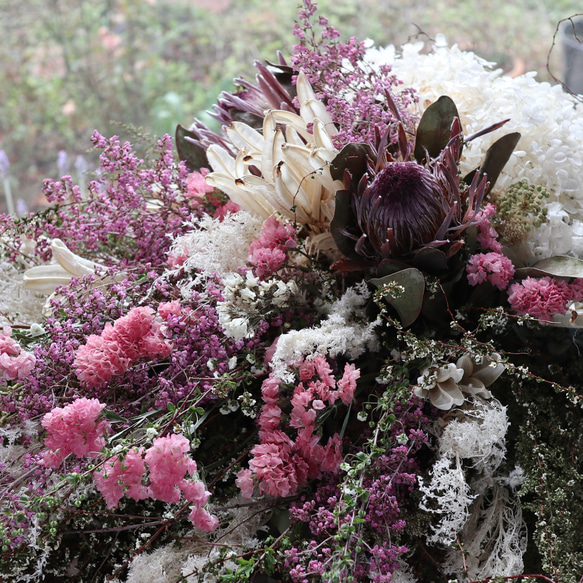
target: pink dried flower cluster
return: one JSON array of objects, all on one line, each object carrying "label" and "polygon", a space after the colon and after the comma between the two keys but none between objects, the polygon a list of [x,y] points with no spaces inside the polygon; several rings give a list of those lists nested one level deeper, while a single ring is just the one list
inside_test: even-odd
[{"label": "pink dried flower cluster", "polygon": [[269,217],[265,222],[263,226],[262,231],[258,238],[250,244],[248,262],[252,266],[254,274],[261,279],[266,279],[283,267],[287,259],[287,251],[297,246],[296,234],[293,228],[290,224],[280,223],[273,217]]},{"label": "pink dried flower cluster", "polygon": [[512,309],[517,313],[523,315],[527,314],[535,317],[542,321],[550,321],[553,315],[566,313],[567,303],[573,299],[580,289],[580,284],[570,284],[564,280],[547,277],[539,278],[528,277],[511,285],[508,290],[508,300]]},{"label": "pink dried flower cluster", "polygon": [[472,287],[487,281],[501,290],[506,289],[514,276],[515,270],[514,266],[511,260],[501,253],[494,252],[475,254],[470,258],[466,267],[468,281]]},{"label": "pink dried flower cluster", "polygon": [[43,456],[41,464],[48,467],[58,467],[68,455],[72,453],[78,457],[96,457],[106,444],[105,436],[111,427],[107,419],[99,419],[100,413],[106,407],[96,399],[79,398],[72,403],[62,408],[58,407],[46,414],[41,421],[42,426],[47,430],[45,445],[48,449]]},{"label": "pink dried flower cluster", "polygon": [[186,189],[185,196],[196,199],[202,198],[207,194],[213,192],[214,188],[206,183],[205,177],[209,172],[209,168],[201,168],[200,172],[194,171],[187,176],[185,180]]},{"label": "pink dried flower cluster", "polygon": [[[102,467],[94,472],[95,484],[104,497],[109,508],[115,508],[124,494],[137,501],[148,498],[170,503],[179,503],[182,494],[186,500],[193,505],[189,517],[194,526],[203,531],[209,532],[218,528],[218,519],[203,508],[207,502],[210,495],[202,482],[193,478],[197,471],[196,462],[189,456],[190,442],[182,435],[173,434],[154,439],[151,447],[144,454],[144,448],[134,448],[128,451],[123,459],[117,454],[105,462]],[[149,472],[149,486],[145,485],[147,468]]]},{"label": "pink dried flower cluster", "polygon": [[11,337],[12,333],[11,327],[5,326],[0,334],[0,380],[15,380],[25,378],[29,376],[36,363],[36,359],[33,354],[22,349],[20,345]]},{"label": "pink dried flower cluster", "polygon": [[87,339],[86,344],[79,347],[77,351],[74,364],[79,380],[89,387],[99,387],[109,382],[113,377],[124,373],[139,359],[145,357],[149,358],[166,357],[171,353],[171,346],[168,340],[163,336],[160,323],[156,321],[154,309],[146,307],[135,307],[127,315],[116,320],[113,325],[108,323],[100,335],[90,335]]},{"label": "pink dried flower cluster", "polygon": [[[261,387],[264,404],[259,420],[259,443],[251,449],[252,458],[249,463],[250,470],[243,469],[239,474],[237,483],[246,497],[250,497],[253,490],[252,477],[256,477],[261,492],[273,496],[286,496],[295,494],[299,487],[306,485],[310,479],[316,479],[324,472],[332,473],[337,470],[342,460],[341,439],[337,433],[330,437],[326,445],[321,445],[316,429],[317,414],[340,399],[346,405],[351,404],[360,371],[350,364],[346,365],[342,378],[336,382],[329,365],[324,357],[318,356],[312,360],[297,364],[300,381],[294,389],[291,401],[292,408],[288,426],[283,425],[283,411],[280,406],[280,380],[273,377],[266,379]],[[287,432],[291,433],[295,430],[295,441]]]},{"label": "pink dried flower cluster", "polygon": [[483,250],[490,250],[497,253],[502,253],[502,246],[498,239],[499,236],[497,232],[491,224],[491,219],[496,215],[496,209],[494,205],[489,203],[483,207],[480,212],[476,213],[475,219],[478,224],[478,230],[477,239]]}]

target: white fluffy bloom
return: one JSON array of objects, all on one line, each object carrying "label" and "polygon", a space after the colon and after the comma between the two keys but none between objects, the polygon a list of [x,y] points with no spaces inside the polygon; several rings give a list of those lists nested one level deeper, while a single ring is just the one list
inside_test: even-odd
[{"label": "white fluffy bloom", "polygon": [[[28,324],[41,321],[42,317],[42,310],[46,297],[24,288],[23,279],[23,273],[12,263],[4,261],[0,258],[0,326],[8,325],[15,322]],[[13,321],[9,322],[2,314],[9,316]]]},{"label": "white fluffy bloom", "polygon": [[420,54],[423,43],[403,45],[401,54],[397,55],[394,49],[369,49],[369,60],[377,65],[388,63],[392,65],[394,73],[408,86],[414,87],[420,95],[419,114],[442,95],[449,95],[457,106],[465,133],[469,135],[499,121],[510,119],[503,129],[473,141],[465,148],[461,167],[463,175],[479,166],[488,147],[497,139],[506,133],[518,131],[522,136],[515,151],[499,177],[496,188],[503,189],[520,180],[542,187],[552,194],[548,202],[549,222],[530,232],[528,261],[566,253],[583,256],[583,122],[580,103],[572,96],[564,92],[560,86],[536,82],[534,72],[514,78],[503,75],[501,69],[492,70],[491,64],[471,53],[460,50],[457,46],[447,47],[442,43],[429,54]]},{"label": "white fluffy bloom", "polygon": [[364,304],[370,295],[365,282],[353,288],[349,288],[339,300],[328,306],[328,316],[316,326],[299,330],[294,330],[280,336],[271,363],[274,376],[286,380],[293,380],[292,374],[286,369],[288,365],[302,358],[323,355],[334,357],[340,354],[346,354],[352,359],[356,359],[367,350],[374,351],[378,350],[378,340],[374,329],[379,325],[380,320],[369,322],[364,313]]},{"label": "white fluffy bloom", "polygon": [[233,214],[229,214],[221,221],[206,215],[198,220],[196,224],[190,232],[176,239],[173,243],[169,256],[179,256],[186,257],[183,267],[189,271],[196,272],[194,279],[183,283],[184,293],[189,294],[189,289],[196,283],[200,283],[214,275],[222,278],[234,272],[246,264],[248,257],[248,248],[252,241],[258,236],[263,221],[258,217],[243,211]]}]

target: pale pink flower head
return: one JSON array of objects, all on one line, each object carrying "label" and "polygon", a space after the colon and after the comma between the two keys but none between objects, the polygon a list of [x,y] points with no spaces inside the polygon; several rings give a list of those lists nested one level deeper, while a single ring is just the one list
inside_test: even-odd
[{"label": "pale pink flower head", "polygon": [[337,383],[339,396],[344,405],[349,406],[353,399],[357,384],[357,381],[360,376],[360,370],[352,364],[346,364],[345,367],[343,376]]},{"label": "pale pink flower head", "polygon": [[508,290],[508,300],[512,308],[517,314],[524,315],[528,314],[537,318],[542,321],[550,321],[553,315],[566,313],[567,302],[571,300],[572,290],[566,281],[549,277],[538,278],[529,277],[511,285]]},{"label": "pale pink flower head", "polygon": [[248,468],[244,468],[239,471],[237,475],[236,484],[240,490],[243,497],[250,500],[253,496],[254,485],[253,474]]},{"label": "pale pink flower head", "polygon": [[514,276],[515,269],[510,259],[499,253],[495,252],[474,254],[469,260],[466,268],[468,281],[472,287],[487,281],[501,290],[505,290]]},{"label": "pale pink flower head", "polygon": [[208,168],[201,168],[200,172],[196,171],[191,172],[186,178],[186,191],[185,195],[189,198],[202,198],[207,194],[213,192],[214,188],[206,183],[205,176],[210,173]]},{"label": "pale pink flower head", "polygon": [[198,529],[204,532],[212,532],[217,529],[219,525],[219,521],[216,516],[211,514],[203,508],[194,506],[189,516],[189,518],[194,526]]},{"label": "pale pink flower head", "polygon": [[62,408],[57,407],[43,417],[41,424],[48,431],[44,442],[49,451],[44,453],[42,464],[48,467],[58,467],[71,452],[79,457],[96,457],[106,444],[105,434],[110,430],[110,423],[104,419],[99,419],[101,411],[106,407],[96,399],[81,398]]},{"label": "pale pink flower head", "polygon": [[122,374],[128,370],[131,364],[131,360],[122,349],[118,343],[106,340],[101,336],[95,335],[90,335],[87,339],[86,344],[79,347],[76,353],[74,364],[77,376],[82,383],[88,387],[93,388],[105,385],[115,376]]},{"label": "pale pink flower head", "polygon": [[0,334],[0,380],[15,380],[25,378],[29,376],[36,363],[36,359],[33,354],[22,349],[18,343],[11,336],[12,330],[9,326],[5,326]]},{"label": "pale pink flower head", "polygon": [[496,212],[494,205],[488,203],[480,212],[476,213],[476,221],[480,221],[478,225],[478,230],[477,239],[483,250],[491,250],[497,253],[501,253],[502,249],[502,245],[498,240],[498,234],[491,224],[490,219],[495,216]]},{"label": "pale pink flower head", "polygon": [[221,221],[229,214],[233,214],[238,212],[242,209],[240,206],[231,200],[229,200],[224,204],[217,206],[213,216],[214,219],[218,219]]},{"label": "pale pink flower head", "polygon": [[137,501],[148,498],[149,494],[148,488],[143,485],[142,481],[146,471],[143,455],[143,448],[131,448],[122,460],[117,454],[105,462],[93,475],[96,486],[105,499],[108,508],[116,508],[120,499],[125,495]]},{"label": "pale pink flower head", "polygon": [[188,439],[182,435],[172,434],[165,437],[154,438],[152,445],[145,454],[145,459],[150,472],[150,484],[151,496],[156,499],[167,502],[175,503],[180,500],[181,487],[186,474],[193,476],[197,469],[196,462],[189,457],[190,443]]},{"label": "pale pink flower head", "polygon": [[248,262],[253,268],[254,274],[261,279],[265,279],[276,272],[284,266],[287,258],[287,250],[297,246],[295,231],[291,225],[279,223],[274,217],[269,217],[265,222],[263,226],[262,231],[258,238],[250,244]]},{"label": "pale pink flower head", "polygon": [[153,309],[148,307],[135,307],[125,316],[115,321],[113,327],[108,324],[102,333],[102,337],[109,341],[116,342],[130,360],[134,361],[141,357],[148,357],[153,358],[170,354],[171,348],[161,331],[161,324],[155,320],[155,314]]}]

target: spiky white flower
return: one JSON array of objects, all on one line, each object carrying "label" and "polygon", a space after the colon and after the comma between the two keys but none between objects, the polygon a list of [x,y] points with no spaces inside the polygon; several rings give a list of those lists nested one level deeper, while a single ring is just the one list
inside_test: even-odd
[{"label": "spiky white flower", "polygon": [[209,146],[207,156],[213,172],[206,176],[207,183],[223,191],[243,209],[265,218],[277,212],[284,217],[310,227],[313,232],[321,233],[327,230],[334,213],[334,198],[336,190],[342,188],[342,182],[332,180],[329,165],[338,153],[332,142],[336,129],[323,103],[318,100],[303,72],[298,75],[296,88],[300,105],[300,115],[285,110],[273,110],[266,112],[261,133],[244,123],[234,122],[225,130],[226,136],[232,147],[232,152],[216,144]]}]

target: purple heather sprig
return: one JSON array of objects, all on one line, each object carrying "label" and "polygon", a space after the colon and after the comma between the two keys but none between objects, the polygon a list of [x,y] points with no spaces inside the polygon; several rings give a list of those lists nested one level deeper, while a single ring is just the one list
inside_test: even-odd
[{"label": "purple heather sprig", "polygon": [[[294,34],[299,41],[293,48],[292,64],[295,70],[303,70],[316,93],[317,98],[323,100],[333,120],[338,127],[338,132],[334,137],[335,146],[340,149],[347,144],[355,142],[367,143],[376,149],[383,136],[388,133],[389,143],[397,139],[397,126],[400,121],[405,127],[413,127],[415,120],[406,108],[416,100],[415,91],[411,88],[402,87],[402,83],[391,71],[390,66],[384,65],[375,70],[364,61],[365,45],[353,37],[345,43],[339,41],[340,33],[321,15],[314,24],[317,5],[311,0],[303,0],[303,8],[299,13],[299,20],[294,27]],[[319,38],[315,27],[321,27]]]}]

